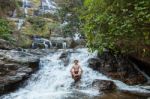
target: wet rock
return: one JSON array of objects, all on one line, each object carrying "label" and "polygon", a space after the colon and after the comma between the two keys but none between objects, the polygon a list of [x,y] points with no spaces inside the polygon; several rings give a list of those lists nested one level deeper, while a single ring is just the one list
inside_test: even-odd
[{"label": "wet rock", "polygon": [[92,86],[100,91],[105,91],[103,92],[115,90],[116,88],[116,86],[114,82],[113,81],[105,80],[104,80],[97,79],[93,81]]},{"label": "wet rock", "polygon": [[100,65],[101,65],[100,59],[96,58],[92,58],[88,60],[89,66],[90,67],[95,70],[99,70],[100,69]]},{"label": "wet rock", "polygon": [[98,56],[100,57],[96,58],[93,58],[89,59],[89,67],[91,67],[91,68],[100,72],[114,79],[120,80],[127,84],[131,85],[136,84],[140,84],[145,82],[148,80],[136,69],[135,69],[134,65],[128,60],[129,59],[120,55],[116,55],[116,56],[112,54],[108,51],[109,52],[106,52]]},{"label": "wet rock", "polygon": [[66,66],[69,64],[69,52],[64,52],[60,55],[59,60],[60,58],[63,62],[65,67]]},{"label": "wet rock", "polygon": [[34,56],[39,57],[37,58],[43,57],[49,54],[49,53],[53,53],[57,50],[55,49],[26,49],[26,51],[24,52],[32,54]]},{"label": "wet rock", "polygon": [[12,45],[13,44],[5,40],[1,39],[0,40],[0,49],[13,49],[15,47]]},{"label": "wet rock", "polygon": [[130,59],[143,71],[149,76],[150,76],[150,58],[148,57],[137,56],[135,55],[130,55]]},{"label": "wet rock", "polygon": [[[20,51],[16,51],[10,50],[11,51],[7,51],[3,53],[1,53],[0,54],[1,56],[5,58],[5,60],[14,62],[23,63],[34,62],[38,61],[39,58],[36,56],[32,55],[32,54]],[[1,52],[1,49],[0,51]]]},{"label": "wet rock", "polygon": [[34,72],[34,71],[38,69],[39,59],[40,57],[37,56],[30,53],[20,51],[8,50],[0,50],[0,94],[6,93],[10,91],[15,90],[21,83],[22,82],[29,77],[30,74]]}]

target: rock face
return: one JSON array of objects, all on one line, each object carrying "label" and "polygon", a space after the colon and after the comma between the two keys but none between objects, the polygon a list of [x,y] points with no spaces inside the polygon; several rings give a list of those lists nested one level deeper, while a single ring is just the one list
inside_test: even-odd
[{"label": "rock face", "polygon": [[19,51],[5,50],[0,50],[0,94],[2,94],[16,89],[22,81],[23,81],[27,78],[28,78],[30,74],[34,72],[34,71],[38,69],[39,59],[40,58],[32,54]]},{"label": "rock face", "polygon": [[5,40],[1,39],[0,40],[0,49],[11,49],[15,47],[9,42]]},{"label": "rock face", "polygon": [[150,76],[150,58],[146,57],[142,57],[133,55],[130,55],[130,59],[143,71],[149,76]]},{"label": "rock face", "polygon": [[100,91],[105,91],[103,92],[115,90],[116,88],[116,86],[114,82],[106,80],[101,80],[97,79],[93,81],[92,86]]},{"label": "rock face", "polygon": [[114,79],[117,79],[123,81],[125,83],[130,85],[143,83],[147,80],[139,71],[135,69],[133,65],[130,63],[128,59],[121,56],[122,55],[118,56],[115,56],[110,53],[110,52],[106,52],[104,53],[97,58],[93,58],[89,59],[89,66],[93,69],[98,71]]}]

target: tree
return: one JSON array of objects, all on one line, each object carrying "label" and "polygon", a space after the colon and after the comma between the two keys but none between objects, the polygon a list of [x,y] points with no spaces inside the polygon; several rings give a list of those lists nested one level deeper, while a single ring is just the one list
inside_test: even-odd
[{"label": "tree", "polygon": [[150,29],[148,28],[150,25],[150,2],[147,0],[97,0],[85,0],[82,9],[78,12],[80,12],[80,17],[82,21],[82,29],[85,34],[87,38],[87,46],[93,50],[97,49],[101,52],[102,52],[104,48],[108,48],[117,52],[128,53],[134,52],[138,53],[149,54],[150,38]]}]

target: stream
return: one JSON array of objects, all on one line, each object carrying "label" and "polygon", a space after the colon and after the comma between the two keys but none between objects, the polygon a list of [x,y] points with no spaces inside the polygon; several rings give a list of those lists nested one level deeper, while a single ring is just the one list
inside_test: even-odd
[{"label": "stream", "polygon": [[[0,98],[1,99],[128,99],[148,99],[146,98],[136,98],[139,96],[135,96],[122,93],[110,93],[105,95],[101,92],[95,89],[93,89],[91,85],[94,79],[110,80],[114,81],[117,86],[118,89],[121,90],[135,92],[150,93],[150,91],[143,89],[139,85],[133,86],[129,86],[120,81],[109,78],[102,74],[92,70],[92,69],[88,67],[88,59],[92,58],[97,56],[97,52],[90,53],[86,48],[78,49],[75,50],[75,51],[71,49],[67,49],[67,51],[70,51],[70,57],[69,55],[70,60],[68,65],[66,66],[65,67],[63,61],[59,59],[60,55],[62,54],[64,50],[58,50],[58,51],[54,53],[50,53],[46,56],[40,59],[40,70],[35,73],[25,82],[24,86],[20,88],[16,91],[5,95],[1,97]],[[79,60],[83,70],[83,75],[81,81],[78,85],[73,85],[73,79],[72,79],[70,74],[70,70],[75,59]]]}]

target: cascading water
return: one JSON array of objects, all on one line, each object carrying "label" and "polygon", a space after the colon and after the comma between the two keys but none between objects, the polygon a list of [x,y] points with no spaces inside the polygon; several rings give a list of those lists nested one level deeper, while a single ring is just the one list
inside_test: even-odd
[{"label": "cascading water", "polygon": [[49,9],[53,9],[52,10],[56,8],[56,6],[53,6],[56,4],[50,0],[46,0],[47,6],[48,4]]},{"label": "cascading water", "polygon": [[49,40],[50,48],[53,48],[52,42],[50,41]]},{"label": "cascading water", "polygon": [[62,43],[63,49],[66,49],[67,47],[67,43],[65,42]]},{"label": "cascading water", "polygon": [[23,7],[25,15],[26,17],[28,14],[28,9],[27,8],[28,4],[28,0],[22,0],[23,4]]},{"label": "cascading water", "polygon": [[16,8],[13,12],[13,13],[12,17],[15,18],[16,18],[17,14]]},{"label": "cascading water", "polygon": [[[56,8],[56,3],[51,0],[41,0],[41,5],[42,9],[44,12],[45,13],[53,13],[51,14],[55,13],[57,6]],[[47,8],[48,6],[48,10]]]},{"label": "cascading water", "polygon": [[81,35],[79,33],[75,33],[73,38],[75,41],[80,40]]},{"label": "cascading water", "polygon": [[[89,53],[85,48],[83,49],[78,49],[75,51],[69,50],[67,50],[71,52],[69,58],[70,56],[70,61],[68,66],[64,66],[63,62],[59,58],[63,51],[60,50],[60,51],[53,53],[51,53],[47,56],[43,58],[41,58],[40,63],[40,69],[37,73],[33,74],[31,78],[27,81],[27,85],[14,92],[4,96],[2,96],[2,99],[92,99],[96,96],[98,96],[100,95],[98,91],[93,89],[92,90],[91,84],[94,79],[101,79],[106,80],[110,80],[112,79],[106,77],[106,76],[94,71],[88,67],[88,59],[96,56],[97,54],[96,52],[92,53]],[[78,59],[83,70],[83,75],[81,81],[78,86],[72,86],[73,80],[71,77],[70,72],[70,70],[72,66],[72,64],[75,59]],[[111,80],[114,81],[118,87],[118,89],[124,90],[137,91],[148,92],[148,91],[144,89],[140,89],[140,87],[138,86],[128,86],[125,84],[121,82],[116,80]]]},{"label": "cascading water", "polygon": [[48,48],[48,46],[45,41],[43,43],[46,49]]},{"label": "cascading water", "polygon": [[24,19],[19,19],[17,29],[20,30],[24,22]]}]

